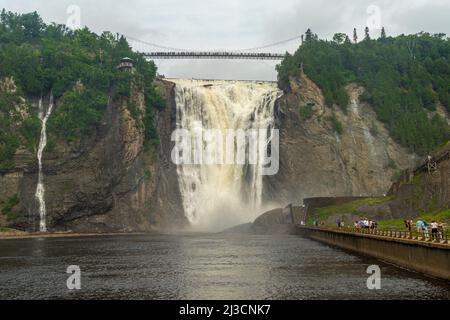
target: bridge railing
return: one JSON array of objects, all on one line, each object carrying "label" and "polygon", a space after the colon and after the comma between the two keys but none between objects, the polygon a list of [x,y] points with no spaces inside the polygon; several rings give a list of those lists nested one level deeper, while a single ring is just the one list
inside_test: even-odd
[{"label": "bridge railing", "polygon": [[200,59],[204,58],[209,59],[250,59],[273,60],[280,60],[284,58],[284,54],[276,53],[258,53],[236,52],[222,52],[194,51],[189,52],[151,52],[143,53],[145,57],[150,58],[173,59],[180,59],[193,58]]}]

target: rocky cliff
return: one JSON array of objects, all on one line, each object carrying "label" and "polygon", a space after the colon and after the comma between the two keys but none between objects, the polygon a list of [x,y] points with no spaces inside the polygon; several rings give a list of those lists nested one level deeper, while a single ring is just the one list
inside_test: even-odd
[{"label": "rocky cliff", "polygon": [[[180,194],[177,188],[175,169],[169,160],[170,154],[170,132],[175,110],[170,102],[164,110],[156,113],[155,122],[161,141],[158,147],[149,151],[144,150],[144,137],[142,128],[139,124],[140,119],[134,118],[122,100],[112,101],[110,99],[101,125],[93,134],[74,143],[58,142],[52,149],[44,151],[43,170],[45,176],[47,223],[49,230],[68,230],[82,232],[107,232],[146,231],[184,225],[186,221],[181,207]],[[14,169],[0,177],[0,204],[3,213],[0,217],[0,224],[31,231],[38,230],[39,216],[35,195],[38,169],[35,155],[23,148],[16,152]],[[140,111],[145,110],[143,93],[134,91],[134,100]],[[162,82],[158,84],[169,97],[172,88],[171,84]],[[33,109],[37,108],[37,100],[30,100]]]},{"label": "rocky cliff", "polygon": [[[122,100],[109,101],[102,123],[95,133],[74,143],[58,143],[44,152],[43,169],[45,177],[48,230],[67,230],[83,232],[128,231],[147,231],[181,227],[187,224],[182,205],[176,169],[170,157],[172,147],[171,134],[175,128],[176,112],[173,83],[159,80],[158,85],[165,94],[168,106],[162,111],[157,111],[154,120],[160,139],[159,145],[152,150],[145,151],[142,128]],[[300,204],[304,198],[326,196],[372,196],[386,194],[396,172],[415,165],[417,157],[393,141],[382,123],[378,121],[371,105],[360,102],[359,97],[364,89],[352,83],[347,89],[351,102],[346,113],[335,106],[331,108],[325,106],[322,91],[303,74],[295,78],[291,78],[289,87],[284,89],[285,93],[275,104],[276,127],[280,129],[280,169],[277,175],[264,177],[263,197],[267,202],[276,203],[283,207],[289,203]],[[35,155],[25,149],[20,149],[16,152],[14,169],[0,177],[0,226],[10,226],[25,230],[38,230],[38,210],[35,196],[38,169]],[[141,111],[145,109],[142,93],[136,91],[133,98]],[[37,108],[37,100],[30,99],[33,109]]]},{"label": "rocky cliff", "polygon": [[[365,207],[360,209],[364,213],[379,219],[412,218],[425,214],[435,214],[439,212],[443,212],[450,209],[450,143],[447,144],[430,153],[430,160],[427,159],[415,168],[408,169],[404,171],[398,180],[393,183],[388,193],[392,200],[388,202]],[[450,217],[449,213],[439,218],[448,220]]]},{"label": "rocky cliff", "polygon": [[404,228],[404,219],[415,219],[419,217],[429,222],[434,220],[446,223],[450,223],[450,142],[430,153],[430,160],[426,159],[414,168],[406,169],[392,185],[386,197],[374,198],[359,198],[355,199],[343,198],[331,198],[324,201],[320,198],[306,199],[305,203],[308,210],[307,215],[309,221],[318,220],[326,224],[335,225],[336,221],[343,221],[347,225],[352,225],[354,221],[358,220],[364,217],[380,222],[381,227],[396,228]]},{"label": "rocky cliff", "polygon": [[291,202],[299,204],[303,198],[322,196],[359,196],[382,195],[387,193],[394,174],[400,170],[415,165],[416,156],[394,142],[382,123],[377,120],[375,113],[370,105],[360,102],[359,97],[364,89],[355,84],[346,87],[351,102],[346,113],[335,106],[331,108],[325,106],[323,94],[318,86],[302,73],[297,77],[290,78],[290,86],[284,89],[285,93],[276,104],[276,113],[277,125],[280,130],[280,169],[277,175],[265,177],[265,198],[284,205]]}]

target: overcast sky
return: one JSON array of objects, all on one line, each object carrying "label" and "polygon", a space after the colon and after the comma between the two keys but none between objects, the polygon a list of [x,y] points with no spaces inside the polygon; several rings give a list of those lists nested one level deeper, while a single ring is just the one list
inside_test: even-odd
[{"label": "overcast sky", "polygon": [[[87,26],[92,30],[100,33],[105,30],[116,32],[165,46],[197,50],[220,49],[232,50],[259,46],[290,38],[300,34],[310,28],[322,38],[331,38],[335,32],[344,32],[351,35],[354,27],[358,29],[361,39],[365,25],[369,25],[372,36],[378,37],[380,26],[384,26],[388,35],[416,33],[422,31],[433,33],[442,32],[450,36],[450,0],[382,0],[378,1],[364,0],[176,0],[93,0],[0,0],[0,7],[15,12],[26,12],[37,11],[43,18],[45,22],[70,23],[78,20],[71,4],[79,8],[81,26]],[[275,80],[274,61],[226,61],[186,60],[168,61],[156,61],[160,73],[168,77]],[[271,52],[295,51],[299,43],[294,41],[285,45],[264,49]]]}]

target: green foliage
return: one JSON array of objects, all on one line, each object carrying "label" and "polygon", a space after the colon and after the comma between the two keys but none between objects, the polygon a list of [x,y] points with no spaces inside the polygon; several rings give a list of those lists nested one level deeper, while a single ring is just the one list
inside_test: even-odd
[{"label": "green foliage", "polygon": [[329,117],[329,120],[331,123],[333,131],[337,133],[338,135],[342,135],[343,131],[343,127],[341,123],[337,118],[335,114],[333,113],[331,117]]},{"label": "green foliage", "polygon": [[26,146],[29,150],[33,152],[37,150],[38,146],[41,128],[41,122],[35,114],[31,116],[26,118],[21,122],[20,132],[24,140],[22,144]]},{"label": "green foliage", "polygon": [[[14,167],[14,156],[18,147],[22,145],[26,147],[31,151],[35,151],[40,129],[40,122],[36,115],[30,114],[29,107],[23,104],[17,93],[11,92],[0,92],[0,171],[0,175],[10,170]],[[18,108],[20,108],[27,115],[22,115]]]},{"label": "green foliage", "polygon": [[364,86],[366,90],[361,99],[373,105],[379,120],[384,123],[396,141],[419,154],[424,154],[450,138],[450,129],[443,119],[437,116],[429,120],[426,110],[434,111],[439,100],[450,112],[450,41],[441,34],[433,35],[426,33],[405,36],[387,37],[384,31],[383,36],[375,40],[370,38],[367,31],[364,41],[353,43],[341,40],[345,37],[341,34],[336,34],[333,41],[318,40],[316,36],[312,36],[292,55],[287,54],[281,64],[277,66],[279,80],[283,84],[287,83],[289,77],[298,75],[302,62],[304,72],[321,88],[327,105],[337,104],[345,111],[348,104],[348,98],[344,86],[354,81]]},{"label": "green foliage", "polygon": [[0,233],[10,233],[18,231],[15,229],[3,227],[0,227]]},{"label": "green foliage", "polygon": [[158,132],[156,126],[154,115],[154,109],[148,106],[152,106],[158,110],[163,110],[166,105],[166,101],[158,87],[153,87],[144,92],[145,96],[145,103],[147,108],[143,119],[144,127],[144,146],[147,151],[153,148],[159,144],[160,140]]},{"label": "green foliage", "polygon": [[333,205],[325,207],[319,208],[315,208],[312,215],[308,218],[308,222],[310,223],[315,220],[321,221],[326,219],[333,215],[351,214],[355,215],[359,215],[362,213],[357,210],[360,208],[367,205],[383,203],[387,202],[393,199],[392,197],[383,197],[379,198],[364,198],[348,202],[343,204],[337,205]]},{"label": "green foliage", "polygon": [[[434,212],[421,214],[420,216],[413,219],[413,221],[420,218],[424,221],[428,222],[434,221],[446,223],[450,223],[450,209],[446,209],[442,210],[438,210]],[[378,229],[387,230],[400,230],[404,231],[405,229],[404,219],[388,219],[384,220],[377,221]],[[444,233],[448,236],[450,236],[450,229],[446,228]]]},{"label": "green foliage", "polygon": [[68,91],[61,97],[61,105],[55,111],[49,119],[48,124],[49,131],[60,137],[63,137],[69,141],[73,141],[79,137],[87,134],[100,123],[107,103],[107,95],[99,90],[91,89],[85,89],[80,91]]},{"label": "green foliage", "polygon": [[391,182],[395,182],[399,180],[401,177],[403,173],[403,171],[401,170],[397,170],[397,171],[393,173],[390,180]]},{"label": "green foliage", "polygon": [[[24,145],[34,152],[39,138],[40,121],[31,111],[29,118],[18,120],[17,116],[11,112],[19,96],[30,97],[48,96],[51,91],[57,103],[48,123],[49,147],[60,140],[73,141],[91,133],[100,125],[109,100],[130,98],[130,91],[136,84],[136,89],[143,90],[147,109],[144,123],[148,141],[155,139],[153,123],[153,109],[163,109],[165,102],[155,88],[156,65],[152,62],[146,61],[143,55],[132,50],[124,37],[118,39],[109,32],[98,35],[85,28],[73,31],[62,25],[54,24],[46,25],[37,13],[18,14],[4,11],[0,12],[0,80],[5,77],[13,77],[17,87],[17,93],[9,96],[5,93],[0,93],[0,118],[2,125],[0,129],[0,173],[10,169],[14,166],[13,156],[19,146]],[[115,68],[123,57],[133,58],[135,69],[133,73],[121,72]]]},{"label": "green foliage", "polygon": [[129,110],[131,116],[134,120],[139,121],[140,119],[141,113],[138,107],[133,101],[129,101],[127,105],[127,109]]},{"label": "green foliage", "polygon": [[143,120],[144,126],[144,144],[145,150],[149,151],[150,150],[154,147],[158,145],[160,141],[157,129],[156,130],[154,115],[154,111],[147,108],[146,113]]},{"label": "green foliage", "polygon": [[150,181],[150,180],[152,176],[151,171],[149,169],[145,169],[144,174],[144,178],[146,181]]},{"label": "green foliage", "polygon": [[19,198],[17,194],[15,194],[15,195],[9,198],[4,201],[0,202],[1,208],[2,206],[1,213],[6,216],[8,221],[14,220],[15,219],[15,215],[13,211],[13,208],[17,205],[19,204]]},{"label": "green foliage", "polygon": [[307,120],[311,119],[314,114],[314,105],[312,104],[308,104],[300,108],[300,118],[303,120]]}]

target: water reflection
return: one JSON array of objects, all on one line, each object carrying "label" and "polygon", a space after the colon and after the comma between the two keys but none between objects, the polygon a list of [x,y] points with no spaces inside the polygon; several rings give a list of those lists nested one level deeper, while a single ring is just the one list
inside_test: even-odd
[{"label": "water reflection", "polygon": [[[329,299],[450,299],[450,287],[448,283],[427,278],[371,259],[363,258],[296,236],[253,236],[192,234],[183,236],[163,235],[90,237],[80,238],[9,240],[0,242],[0,298],[15,299],[87,298],[104,299]],[[382,290],[368,290],[366,286],[366,267],[371,264],[380,264],[382,271]],[[79,265],[82,273],[82,290],[70,292],[66,287],[66,268],[70,265]]]}]

